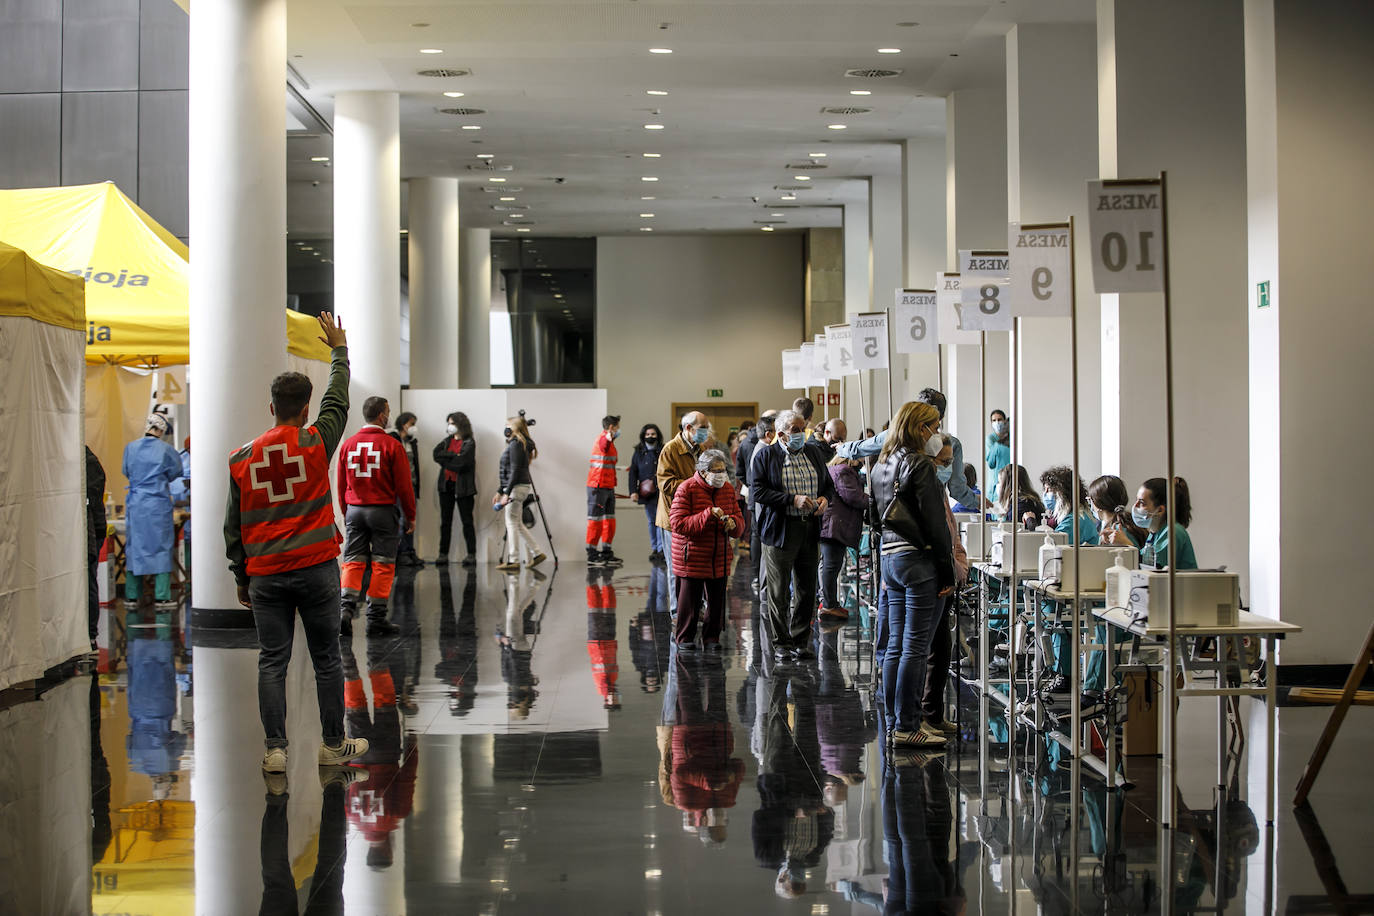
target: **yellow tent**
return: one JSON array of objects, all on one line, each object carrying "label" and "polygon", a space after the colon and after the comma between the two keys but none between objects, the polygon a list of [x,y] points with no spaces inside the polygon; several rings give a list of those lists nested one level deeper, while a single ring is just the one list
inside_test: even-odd
[{"label": "yellow tent", "polygon": [[[86,362],[159,366],[183,364],[189,361],[188,247],[158,224],[110,182],[70,187],[0,190],[0,240],[21,249],[42,264],[82,277],[86,282]],[[313,318],[288,310],[288,351],[297,356],[328,362],[329,350],[317,340],[318,328]]]}]

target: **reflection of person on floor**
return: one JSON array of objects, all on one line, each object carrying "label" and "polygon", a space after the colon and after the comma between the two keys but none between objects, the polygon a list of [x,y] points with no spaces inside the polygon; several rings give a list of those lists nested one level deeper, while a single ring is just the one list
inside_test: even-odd
[{"label": "reflection of person on floor", "polygon": [[435,676],[447,686],[450,712],[455,716],[466,716],[474,706],[477,689],[477,633],[475,615],[477,587],[476,579],[472,571],[465,572],[461,608],[455,617],[453,593],[449,569],[445,564],[438,567],[440,586],[439,648],[440,659],[435,666]]},{"label": "reflection of person on floor", "polygon": [[125,599],[136,603],[141,597],[144,576],[153,575],[155,601],[171,602],[171,573],[174,567],[174,529],[171,484],[182,476],[182,461],[174,447],[162,439],[170,433],[170,424],[163,415],[155,413],[149,416],[144,436],[127,444],[123,453],[122,472],[129,481],[126,502],[126,558]]},{"label": "reflection of person on floor", "polygon": [[391,665],[399,649],[394,640],[368,639],[367,665],[372,697],[370,710],[350,637],[341,637],[340,644],[345,682],[345,712],[350,734],[369,739],[370,748],[354,762],[368,773],[368,778],[348,786],[348,818],[369,843],[367,862],[370,867],[387,868],[392,862],[391,835],[411,812],[418,761],[418,751],[413,735],[403,737],[401,715],[398,709],[394,675]]},{"label": "reflection of person on floor", "polygon": [[414,693],[418,684],[421,649],[421,632],[415,604],[415,580],[417,569],[413,567],[402,567],[397,570],[392,592],[392,617],[400,631],[393,643],[393,653],[390,659],[390,665],[397,694],[397,705],[405,716],[412,716],[419,712],[414,700]]},{"label": "reflection of person on floor", "polygon": [[667,736],[660,732],[660,787],[663,798],[683,811],[683,830],[697,834],[704,845],[718,846],[727,839],[728,809],[734,807],[745,769],[743,760],[734,756],[734,737],[726,705],[725,671],[722,660],[711,657],[688,659],[683,653],[675,653],[674,668],[676,703],[674,723],[666,726]]},{"label": "reflection of person on floor", "polygon": [[886,887],[886,913],[951,914],[961,912],[965,894],[956,879],[948,854],[953,819],[950,794],[943,764],[938,757],[905,751],[891,752],[884,749],[883,818],[889,876]]},{"label": "reflection of person on floor", "polygon": [[820,752],[816,728],[816,711],[809,671],[791,665],[774,667],[770,673],[757,678],[757,714],[750,744],[759,761],[758,789],[761,803],[753,818],[753,841],[757,863],[763,867],[777,870],[775,893],[786,899],[794,899],[806,892],[805,870],[818,864],[834,832],[834,814],[823,802],[821,786],[815,775],[820,772]]},{"label": "reflection of person on floor", "polygon": [[110,812],[111,790],[110,768],[101,743],[101,692],[99,686],[99,675],[92,671],[89,697],[90,725],[91,799],[92,831],[91,835],[92,863],[99,863],[103,860],[113,835]]},{"label": "reflection of person on floor", "polygon": [[[172,723],[177,713],[176,694],[175,646],[171,640],[170,628],[160,627],[155,631],[161,638],[131,638],[128,647],[128,706],[131,723],[126,742],[131,769],[153,778],[155,798],[166,798],[179,770],[179,759],[186,746],[186,735],[175,730]],[[139,635],[153,636],[151,631],[130,631]]]},{"label": "reflection of person on floor", "polygon": [[[323,792],[315,870],[306,897],[305,914],[339,914],[344,913],[343,894],[344,865],[346,855],[345,780],[334,779],[326,781]],[[289,856],[288,794],[269,794],[262,821],[260,845],[263,892],[259,913],[265,916],[293,916],[301,912],[299,905],[300,896]]]},{"label": "reflection of person on floor", "polygon": [[819,634],[816,638],[820,677],[816,694],[816,718],[822,765],[825,772],[825,801],[832,807],[846,801],[849,787],[860,784],[865,778],[862,769],[863,748],[877,735],[876,724],[866,719],[857,687],[847,683],[840,665],[838,649],[838,631]]},{"label": "reflection of person on floor", "polygon": [[538,693],[534,688],[540,680],[532,674],[532,644],[528,635],[535,630],[534,616],[537,606],[531,596],[532,589],[528,578],[529,572],[518,575],[512,572],[506,575],[507,608],[503,627],[498,630],[496,638],[501,648],[501,670],[508,692],[508,709],[512,717],[519,719],[528,718]]},{"label": "reflection of person on floor", "polygon": [[106,477],[101,462],[87,445],[85,449],[86,486],[87,542],[88,592],[88,629],[92,652],[96,650],[100,606],[98,580],[99,553],[106,539],[107,523],[104,500]]},{"label": "reflection of person on floor", "polygon": [[606,710],[619,710],[622,704],[618,685],[618,645],[615,632],[616,616],[616,594],[612,581],[612,571],[604,568],[588,569],[586,592],[588,608],[588,624],[587,647],[594,679]]},{"label": "reflection of person on floor", "polygon": [[672,623],[667,613],[666,596],[667,573],[662,566],[655,564],[650,567],[650,579],[645,609],[631,621],[628,633],[631,654],[640,677],[641,688],[647,693],[654,693],[661,689],[668,672]]}]

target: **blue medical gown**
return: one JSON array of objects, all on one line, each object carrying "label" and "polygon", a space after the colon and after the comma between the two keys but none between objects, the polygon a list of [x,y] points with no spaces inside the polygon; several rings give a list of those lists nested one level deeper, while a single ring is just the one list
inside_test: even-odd
[{"label": "blue medical gown", "polygon": [[122,469],[129,483],[126,505],[126,571],[135,575],[146,575],[171,572],[174,567],[174,532],[171,484],[182,476],[182,462],[179,454],[172,446],[154,437],[146,436],[128,444],[124,451]]},{"label": "blue medical gown", "polygon": [[150,776],[176,772],[179,768],[179,759],[185,750],[188,736],[173,729],[172,723],[176,713],[176,675],[173,644],[170,640],[136,639],[129,640],[128,706],[131,723],[126,743],[131,769]]}]

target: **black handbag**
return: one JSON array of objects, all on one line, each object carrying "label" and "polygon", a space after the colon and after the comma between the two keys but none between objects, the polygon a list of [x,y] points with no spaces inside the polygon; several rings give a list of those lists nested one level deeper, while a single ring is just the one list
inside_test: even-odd
[{"label": "black handbag", "polygon": [[903,540],[922,550],[929,548],[924,530],[900,495],[904,481],[893,481],[893,498],[882,515],[880,528],[890,530]]}]

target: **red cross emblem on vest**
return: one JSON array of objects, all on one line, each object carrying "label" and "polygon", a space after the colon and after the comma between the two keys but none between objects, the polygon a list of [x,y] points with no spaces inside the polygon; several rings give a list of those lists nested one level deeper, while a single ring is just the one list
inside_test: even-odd
[{"label": "red cross emblem on vest", "polygon": [[346,466],[356,477],[368,478],[372,476],[374,470],[380,467],[381,461],[381,454],[370,441],[362,441],[347,455]]},{"label": "red cross emblem on vest", "polygon": [[264,447],[261,461],[249,465],[251,489],[266,491],[269,503],[275,503],[294,500],[294,485],[304,482],[307,478],[303,456],[289,454],[286,444],[280,443]]}]

